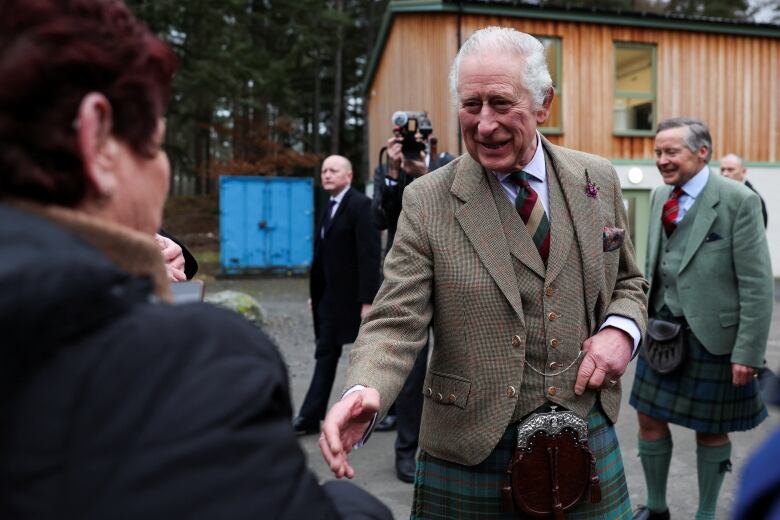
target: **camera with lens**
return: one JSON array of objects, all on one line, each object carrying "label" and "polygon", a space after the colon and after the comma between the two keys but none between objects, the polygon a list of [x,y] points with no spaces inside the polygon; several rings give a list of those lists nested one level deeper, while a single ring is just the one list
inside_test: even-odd
[{"label": "camera with lens", "polygon": [[[392,122],[394,126],[394,131],[400,136],[402,145],[402,153],[406,159],[415,160],[420,160],[420,152],[425,150],[427,141],[432,132],[432,124],[426,112],[410,111],[396,111],[392,117]],[[418,131],[422,137],[422,141],[418,141],[416,137]]]}]

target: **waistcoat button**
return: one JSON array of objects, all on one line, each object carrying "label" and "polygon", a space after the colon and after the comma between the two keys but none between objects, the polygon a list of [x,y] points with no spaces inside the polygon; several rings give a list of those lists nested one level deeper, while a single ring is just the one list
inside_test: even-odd
[{"label": "waistcoat button", "polygon": [[551,348],[556,348],[560,345],[560,341],[558,339],[554,338],[550,340],[550,344]]},{"label": "waistcoat button", "polygon": [[551,321],[555,321],[557,317],[557,316],[554,312],[550,312],[548,315],[548,320]]},{"label": "waistcoat button", "polygon": [[548,394],[551,396],[555,396],[558,390],[556,387],[552,386],[548,388]]},{"label": "waistcoat button", "polygon": [[516,395],[516,390],[513,386],[509,386],[506,393],[507,395],[507,397],[512,398]]},{"label": "waistcoat button", "polygon": [[522,340],[519,335],[516,335],[512,337],[511,342],[513,347],[518,348],[522,345]]}]

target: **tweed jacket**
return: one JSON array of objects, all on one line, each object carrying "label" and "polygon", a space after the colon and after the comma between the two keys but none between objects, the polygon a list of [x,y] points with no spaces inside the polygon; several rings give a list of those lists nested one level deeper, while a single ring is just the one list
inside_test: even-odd
[{"label": "tweed jacket", "polygon": [[[731,354],[731,362],[757,367],[762,367],[773,309],[773,275],[758,195],[742,184],[718,175],[711,170],[707,183],[695,201],[696,213],[677,276],[678,295],[684,316],[696,337],[710,353],[717,355]],[[661,220],[662,209],[672,190],[672,186],[661,186],[653,191],[651,198],[651,209],[646,272],[651,292],[658,287],[653,282],[660,251],[662,227]]]},{"label": "tweed jacket", "polygon": [[[360,384],[379,390],[383,415],[396,397],[427,338],[427,327],[433,320],[435,337],[426,385],[438,386],[436,392],[426,394],[419,445],[432,455],[461,464],[474,465],[488,457],[510,422],[519,398],[515,390],[522,386],[526,340],[526,326],[518,283],[523,283],[513,269],[512,256],[535,270],[539,253],[529,248],[513,251],[508,242],[485,169],[466,154],[433,173],[422,177],[406,188],[395,242],[386,259],[383,284],[350,355],[347,387]],[[603,253],[603,226],[627,227],[618,178],[613,168],[604,159],[555,146],[542,139],[556,173],[571,214],[572,230],[566,235],[579,246],[583,263],[586,328],[595,333],[607,315],[614,314],[632,318],[644,333],[646,323],[645,282],[636,266],[629,236],[618,250]],[[552,281],[565,263],[556,257],[554,236],[545,280]],[[592,181],[600,188],[597,197],[586,196],[586,168]],[[614,421],[619,403],[619,388],[612,388],[614,405],[607,412]],[[569,382],[573,386],[577,367],[569,371]],[[561,316],[568,312],[564,295]],[[582,301],[570,308],[583,308]]]}]

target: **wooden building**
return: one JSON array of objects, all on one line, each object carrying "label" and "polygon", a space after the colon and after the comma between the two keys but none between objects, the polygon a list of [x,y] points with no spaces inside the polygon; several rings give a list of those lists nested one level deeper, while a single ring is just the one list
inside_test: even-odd
[{"label": "wooden building", "polygon": [[[645,252],[649,190],[661,182],[654,163],[653,145],[656,123],[673,115],[697,117],[709,124],[713,138],[713,168],[717,173],[717,157],[734,152],[747,160],[750,180],[766,198],[770,211],[770,243],[780,244],[780,199],[771,192],[780,193],[780,26],[649,14],[539,7],[519,1],[461,0],[391,0],[364,85],[368,94],[369,156],[374,162],[392,130],[391,117],[396,110],[428,111],[438,142],[438,150],[457,154],[465,152],[459,134],[456,109],[448,90],[448,71],[461,43],[476,30],[491,25],[511,27],[536,36],[545,44],[556,93],[552,114],[541,132],[554,143],[604,156],[612,161],[621,177],[639,256]],[[780,249],[773,255],[776,274],[780,274]]]}]

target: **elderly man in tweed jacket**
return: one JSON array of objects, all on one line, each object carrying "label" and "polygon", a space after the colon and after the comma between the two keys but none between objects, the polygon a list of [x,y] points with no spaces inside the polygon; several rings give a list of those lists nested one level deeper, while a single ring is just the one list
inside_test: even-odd
[{"label": "elderly man in tweed jacket", "polygon": [[434,323],[435,341],[424,387],[425,396],[412,518],[501,518],[501,488],[520,419],[553,403],[572,411],[589,422],[591,449],[595,454],[604,497],[598,504],[582,502],[571,513],[578,518],[617,518],[630,516],[630,505],[614,428],[620,401],[620,379],[646,326],[646,284],[636,266],[628,234],[622,239],[627,224],[617,174],[605,159],[551,145],[536,129],[547,117],[554,93],[540,41],[511,29],[491,27],[477,32],[461,48],[451,71],[451,87],[458,102],[459,118],[468,153],[410,185],[404,192],[403,209],[393,247],[386,259],[384,283],[363,326],[351,355],[347,394],[327,415],[319,445],[336,477],[355,475],[346,457],[353,445],[363,442],[372,422],[393,402],[425,341],[428,324]]}]

